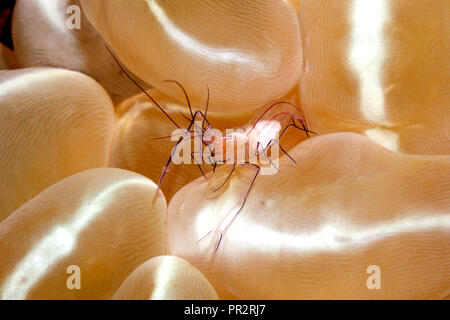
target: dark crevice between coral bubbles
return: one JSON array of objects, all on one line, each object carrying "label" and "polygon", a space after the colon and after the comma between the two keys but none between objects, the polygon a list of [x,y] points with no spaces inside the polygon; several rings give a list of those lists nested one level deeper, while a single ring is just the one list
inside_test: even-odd
[{"label": "dark crevice between coral bubbles", "polygon": [[12,15],[13,9],[15,5],[16,0],[2,0],[0,4],[0,42],[12,50],[14,50],[11,31]]}]

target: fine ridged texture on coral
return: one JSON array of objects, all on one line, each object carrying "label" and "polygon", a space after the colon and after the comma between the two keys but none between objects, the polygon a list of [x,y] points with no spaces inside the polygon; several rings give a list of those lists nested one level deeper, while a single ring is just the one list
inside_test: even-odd
[{"label": "fine ridged texture on coral", "polygon": [[159,256],[151,259],[134,270],[121,286],[114,296],[114,300],[217,300],[218,296],[214,289],[207,279],[194,267],[188,262],[180,258],[172,256]]},{"label": "fine ridged texture on coral", "polygon": [[211,110],[226,112],[238,112],[257,108],[273,99],[278,99],[289,91],[298,81],[301,63],[301,53],[299,29],[295,13],[289,5],[281,0],[227,0],[223,1],[183,0],[156,1],[142,0],[105,0],[92,1],[81,1],[84,12],[92,23],[129,69],[151,85],[180,100],[184,97],[174,85],[164,83],[163,80],[177,80],[185,85],[193,102],[200,106],[206,99],[206,87],[208,85],[214,98],[211,102]]},{"label": "fine ridged texture on coral", "polygon": [[[164,197],[156,193],[156,185],[145,177],[129,171],[110,168],[100,168],[85,171],[67,178],[50,187],[25,204],[0,224],[0,253],[2,257],[0,268],[0,299],[111,299],[121,284],[134,269],[152,257],[164,254],[165,242],[166,203]],[[80,288],[71,290],[71,266],[79,267]]]},{"label": "fine ridged texture on coral", "polygon": [[24,203],[51,185],[68,176],[87,169],[107,166],[114,126],[114,113],[111,100],[104,89],[92,79],[80,73],[62,69],[40,68],[29,68],[0,72],[0,190],[0,221]]}]

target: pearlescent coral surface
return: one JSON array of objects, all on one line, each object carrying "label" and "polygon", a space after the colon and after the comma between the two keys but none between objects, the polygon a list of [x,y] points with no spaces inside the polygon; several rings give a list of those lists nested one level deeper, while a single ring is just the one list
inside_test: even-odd
[{"label": "pearlescent coral surface", "polygon": [[[207,183],[199,179],[181,189],[170,202],[168,216],[168,253],[185,258],[201,271],[213,284],[221,298],[258,299],[405,299],[442,298],[449,293],[450,259],[449,245],[450,237],[450,157],[416,156],[404,155],[386,150],[362,136],[350,133],[328,134],[303,142],[290,151],[297,165],[284,157],[281,161],[279,174],[258,177],[242,211],[232,220],[243,199],[242,195],[251,181],[252,168],[241,168],[219,192],[212,191],[227,175],[220,169]],[[382,290],[368,290],[366,283],[368,276],[366,271],[371,264],[382,268]],[[228,226],[217,252],[212,253],[218,238]],[[214,235],[200,241],[210,230],[217,231]],[[194,197],[200,200],[188,201]]]},{"label": "pearlescent coral surface", "polygon": [[[450,299],[450,0],[9,0],[0,6],[0,40],[13,50],[0,44],[0,299],[114,299],[118,300],[279,299]],[[194,302],[184,310],[185,314],[205,311]]]},{"label": "pearlescent coral surface", "polygon": [[[126,277],[138,266],[152,257],[164,254],[165,238],[166,203],[164,197],[156,192],[156,185],[148,179],[135,173],[123,170],[110,168],[100,168],[85,171],[64,179],[47,189],[25,204],[0,224],[0,253],[2,260],[0,267],[0,299],[111,299]],[[70,276],[73,272],[70,267],[80,270],[80,287],[76,289],[70,286],[77,283]]]},{"label": "pearlescent coral surface", "polygon": [[218,296],[214,289],[207,279],[194,267],[186,261],[180,258],[172,256],[162,256],[153,258],[136,268],[124,282],[114,296],[114,300],[213,300],[217,300]]},{"label": "pearlescent coral surface", "polygon": [[110,98],[102,87],[92,79],[80,73],[62,69],[44,68],[27,68],[0,72],[0,155],[0,221],[24,203],[49,186],[70,175],[88,169],[107,165],[114,127],[114,119],[113,106]]},{"label": "pearlescent coral surface", "polygon": [[177,88],[163,82],[163,80],[177,80],[186,86],[194,103],[203,104],[206,98],[206,86],[210,88],[212,93],[211,110],[226,112],[244,111],[260,107],[271,100],[280,98],[294,86],[299,76],[301,64],[301,52],[298,22],[295,13],[288,4],[280,0],[227,0],[223,1],[181,0],[158,1],[142,0],[110,0],[82,1],[82,7],[88,18],[129,69],[141,78],[170,96],[181,99],[182,95]]},{"label": "pearlescent coral surface", "polygon": [[302,0],[299,6],[299,18],[304,56],[304,60],[299,90],[303,108],[310,125],[321,133],[347,131],[359,132],[391,150],[419,154],[450,154],[450,84],[449,80],[450,68],[450,2],[418,0],[375,1],[355,0]]},{"label": "pearlescent coral surface", "polygon": [[17,57],[22,67],[37,67],[44,66],[63,68],[82,72],[92,77],[101,84],[111,95],[113,101],[119,102],[126,98],[138,93],[139,89],[129,82],[105,47],[105,43],[102,38],[91,25],[80,8],[79,0],[18,0],[14,9],[13,26],[13,40]]}]

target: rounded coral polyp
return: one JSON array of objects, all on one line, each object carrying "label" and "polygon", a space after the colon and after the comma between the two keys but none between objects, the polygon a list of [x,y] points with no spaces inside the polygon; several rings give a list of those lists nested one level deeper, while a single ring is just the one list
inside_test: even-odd
[{"label": "rounded coral polyp", "polygon": [[[213,236],[198,242],[202,236],[230,218],[243,202],[242,193],[246,191],[251,180],[252,168],[238,168],[227,184],[216,192],[212,192],[225,178],[229,171],[219,169],[208,182],[199,179],[182,188],[170,202],[168,212],[168,254],[177,255],[189,261],[209,279],[221,298],[256,299],[409,299],[442,298],[448,294],[450,257],[448,247],[450,239],[450,216],[448,210],[450,206],[450,164],[448,157],[406,155],[386,150],[363,136],[351,133],[326,134],[303,142],[289,152],[298,164],[293,164],[286,156],[279,161],[280,172],[274,175],[259,175],[242,210],[224,234],[217,252],[213,253],[217,240]],[[366,284],[370,275],[366,272],[371,265],[381,268],[381,290],[370,290]]]},{"label": "rounded coral polyp", "polygon": [[208,85],[211,91],[211,110],[226,112],[243,111],[260,107],[269,101],[280,98],[290,90],[298,81],[301,65],[301,53],[299,28],[296,14],[287,3],[281,0],[243,0],[207,1],[197,0],[187,1],[181,0],[163,1],[121,0],[81,1],[83,9],[91,22],[128,68],[147,82],[171,96],[181,100],[183,96],[179,89],[163,80],[177,80],[185,86],[195,106],[203,105],[206,99]]},{"label": "rounded coral polyp", "polygon": [[129,82],[127,78],[122,74],[120,69],[105,47],[105,43],[101,36],[89,22],[80,8],[79,0],[16,0],[12,24],[12,33],[17,59],[22,67],[52,67],[63,68],[82,72],[97,80],[109,92],[115,104],[139,92],[139,89]]},{"label": "rounded coral polyp", "polygon": [[114,109],[110,98],[102,87],[92,79],[80,73],[62,69],[44,68],[27,68],[23,69],[3,71],[0,75],[0,156],[0,222],[20,206],[46,188],[64,178],[81,171],[96,167],[103,167],[107,165],[114,129]]},{"label": "rounded coral polyp", "polygon": [[124,282],[114,296],[114,300],[217,300],[218,296],[214,289],[207,279],[194,267],[188,262],[183,259],[172,256],[159,256],[151,259],[141,265],[132,272]]},{"label": "rounded coral polyp", "polygon": [[448,76],[450,72],[450,20],[447,15],[450,10],[450,1],[437,1],[432,4],[424,0],[372,1],[358,0],[340,1],[318,0],[302,0],[299,7],[299,19],[304,57],[304,63],[300,80],[299,92],[306,118],[311,126],[322,133],[350,131],[360,133],[391,150],[416,154],[449,154],[449,108],[450,94]]},{"label": "rounded coral polyp", "polygon": [[138,174],[124,170],[109,168],[99,168],[85,171],[66,178],[47,189],[21,207],[0,224],[0,252],[3,262],[0,266],[0,299],[111,299],[121,284],[134,269],[152,257],[164,254],[166,233],[165,225],[167,205],[163,195],[156,193],[157,187],[152,181]]},{"label": "rounded coral polyp", "polygon": [[[14,51],[0,44],[0,299],[141,300],[298,299],[450,299],[450,62],[450,0],[16,0],[11,22]],[[197,113],[197,123],[192,126],[193,114],[208,107],[207,120]],[[180,131],[190,128],[188,139],[181,139]]]}]

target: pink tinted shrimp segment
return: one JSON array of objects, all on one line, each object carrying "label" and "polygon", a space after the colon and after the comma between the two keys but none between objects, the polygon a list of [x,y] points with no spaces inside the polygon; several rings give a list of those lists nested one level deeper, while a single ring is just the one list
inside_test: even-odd
[{"label": "pink tinted shrimp segment", "polygon": [[[236,164],[251,161],[252,157],[259,155],[267,150],[269,146],[275,143],[279,144],[279,141],[290,127],[295,127],[305,132],[307,136],[313,132],[307,129],[302,113],[296,105],[288,101],[278,101],[272,103],[254,116],[243,128],[237,128],[223,135],[211,129],[207,129],[203,138],[206,144],[216,151],[215,160],[222,163],[224,162],[232,164]],[[238,159],[238,148],[245,148],[245,158]],[[226,159],[225,156],[231,154],[233,158]],[[227,148],[232,148],[231,152],[227,152]],[[284,149],[280,146],[283,152],[286,153]]]}]

